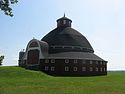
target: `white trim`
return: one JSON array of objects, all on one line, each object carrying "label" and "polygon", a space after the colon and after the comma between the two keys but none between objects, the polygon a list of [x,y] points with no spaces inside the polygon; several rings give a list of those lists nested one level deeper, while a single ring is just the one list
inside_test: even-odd
[{"label": "white trim", "polygon": [[49,63],[49,59],[45,59],[45,63]]},{"label": "white trim", "polygon": [[55,59],[51,59],[51,63],[55,63]]},{"label": "white trim", "polygon": [[91,67],[88,69],[92,72],[93,71],[93,67]]},{"label": "white trim", "polygon": [[65,63],[69,63],[69,59],[65,59]]},{"label": "white trim", "polygon": [[73,71],[77,71],[79,69],[77,67],[73,67]]},{"label": "white trim", "polygon": [[102,73],[103,70],[101,66],[100,70]]},{"label": "white trim", "polygon": [[55,71],[55,67],[53,65],[51,68],[51,71]]},{"label": "white trim", "polygon": [[69,71],[69,67],[67,66],[65,66],[65,71]]},{"label": "white trim", "polygon": [[78,60],[76,59],[74,59],[74,63],[78,63]]},{"label": "white trim", "polygon": [[66,20],[63,20],[63,24],[66,24]]},{"label": "white trim", "polygon": [[103,69],[105,73],[106,69],[106,68]]},{"label": "white trim", "polygon": [[95,71],[98,72],[99,70],[97,66]]}]

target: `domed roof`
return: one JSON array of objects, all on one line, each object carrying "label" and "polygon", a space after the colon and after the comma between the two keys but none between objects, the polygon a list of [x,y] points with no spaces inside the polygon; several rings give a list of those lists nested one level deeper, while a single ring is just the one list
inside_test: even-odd
[{"label": "domed roof", "polygon": [[[50,32],[40,40],[47,42],[51,48],[51,46],[60,46],[75,47],[80,47],[80,49],[84,49],[84,52],[94,52],[94,51],[88,40],[80,33],[76,30],[67,25],[66,27],[62,26],[61,24],[59,27],[57,22],[57,28],[56,28]],[[64,18],[70,20],[68,21],[72,21],[69,19],[64,17],[59,19],[56,21],[64,20]]]}]

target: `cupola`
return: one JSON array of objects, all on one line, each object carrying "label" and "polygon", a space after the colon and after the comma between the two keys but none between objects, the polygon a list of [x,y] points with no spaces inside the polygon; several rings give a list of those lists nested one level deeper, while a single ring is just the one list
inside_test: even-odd
[{"label": "cupola", "polygon": [[70,18],[65,17],[65,13],[64,16],[61,18],[57,20],[57,27],[71,27],[72,20],[68,19]]}]

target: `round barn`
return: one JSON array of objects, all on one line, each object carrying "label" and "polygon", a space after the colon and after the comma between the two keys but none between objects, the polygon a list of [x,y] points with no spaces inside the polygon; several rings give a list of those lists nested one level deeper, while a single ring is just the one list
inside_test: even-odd
[{"label": "round barn", "polygon": [[57,27],[46,35],[41,40],[33,39],[29,42],[27,46],[26,51],[21,51],[19,54],[19,66],[21,66],[29,69],[40,70],[50,75],[59,76],[87,76],[102,75],[106,75],[107,73],[107,61],[104,60],[98,56],[94,54],[94,51],[88,40],[87,40],[85,36],[84,36],[79,32],[71,27],[72,20],[68,18],[64,15],[65,16],[61,18],[57,20]]}]

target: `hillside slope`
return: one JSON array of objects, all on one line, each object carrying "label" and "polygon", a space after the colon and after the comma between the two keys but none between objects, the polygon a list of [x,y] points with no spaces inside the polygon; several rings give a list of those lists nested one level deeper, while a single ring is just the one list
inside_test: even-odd
[{"label": "hillside slope", "polygon": [[109,72],[107,76],[103,76],[85,77],[57,77],[49,76],[43,73],[38,71],[34,71],[28,70],[18,67],[14,67],[10,66],[12,67],[0,67],[0,94],[125,94],[125,72]]}]

